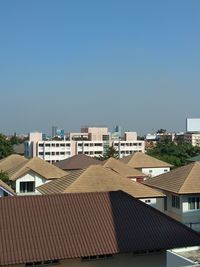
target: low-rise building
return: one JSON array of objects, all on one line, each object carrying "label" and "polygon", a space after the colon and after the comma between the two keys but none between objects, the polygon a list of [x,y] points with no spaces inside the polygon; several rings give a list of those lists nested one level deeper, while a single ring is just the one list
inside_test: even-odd
[{"label": "low-rise building", "polygon": [[12,155],[0,161],[0,170],[6,172],[9,177],[10,181],[12,181],[15,185],[15,191],[17,195],[22,195],[27,194],[29,195],[38,193],[36,187],[37,187],[50,181],[51,180],[61,178],[68,174],[64,171],[55,166],[48,163],[37,157],[32,158],[28,159],[22,156],[16,155]]},{"label": "low-rise building", "polygon": [[144,181],[144,184],[161,191],[166,195],[163,212],[175,219],[190,227],[199,232],[200,232],[200,162],[195,162],[188,165],[175,169],[170,172]]},{"label": "low-rise building", "polygon": [[0,252],[0,266],[19,266],[17,267],[29,266],[58,265],[62,267],[88,266],[107,267],[114,266],[119,267],[123,266],[166,267],[166,250],[176,248],[190,246],[198,246],[200,243],[200,235],[185,226],[123,192],[119,191],[116,192],[101,192],[69,194],[57,194],[45,196],[29,196],[6,198],[0,198]]},{"label": "low-rise building", "polygon": [[55,180],[43,185],[38,187],[36,190],[42,194],[68,193],[93,192],[97,192],[114,191],[121,190],[142,201],[156,208],[163,209],[159,206],[163,204],[162,198],[166,197],[163,193],[153,190],[149,187],[137,182],[133,181],[129,178],[122,175],[117,172],[109,167],[105,167],[100,165],[91,165],[86,169],[74,171],[70,173],[66,176],[60,179]]},{"label": "low-rise building", "polygon": [[132,155],[122,158],[121,161],[122,161],[128,165],[128,166],[136,169],[139,170],[148,176],[151,177],[157,176],[164,173],[169,172],[171,167],[173,167],[174,166],[170,164],[163,161],[159,160],[144,153],[138,152],[137,152]]},{"label": "low-rise building", "polygon": [[184,136],[184,141],[187,143],[192,145],[193,146],[198,146],[199,148],[200,144],[200,133],[185,133]]}]

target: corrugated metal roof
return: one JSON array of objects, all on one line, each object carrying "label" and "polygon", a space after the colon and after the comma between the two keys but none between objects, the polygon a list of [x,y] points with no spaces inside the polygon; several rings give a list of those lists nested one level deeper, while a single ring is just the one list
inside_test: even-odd
[{"label": "corrugated metal roof", "polygon": [[200,235],[178,222],[125,193],[119,191],[117,192],[83,193],[47,195],[43,196],[9,197],[0,199],[0,265],[18,264],[23,263],[56,259],[64,259],[95,255],[122,253],[144,250],[166,249],[180,247],[196,245],[200,245]]}]

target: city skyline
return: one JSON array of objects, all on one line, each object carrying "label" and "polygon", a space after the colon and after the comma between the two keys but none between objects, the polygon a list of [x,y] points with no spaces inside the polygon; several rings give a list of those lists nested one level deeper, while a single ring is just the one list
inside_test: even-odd
[{"label": "city skyline", "polygon": [[27,133],[33,131],[51,132],[51,127],[55,125],[68,131],[78,131],[82,125],[106,125],[111,129],[116,125],[121,125],[123,130],[137,131],[139,135],[165,128],[170,131],[185,131],[185,118],[190,117],[195,118],[200,116],[198,108],[200,95],[199,84],[200,54],[199,50],[200,42],[200,1],[191,0],[161,2],[157,0],[128,1],[117,0],[101,1],[57,1],[53,0],[31,1],[17,0],[19,1],[1,0],[0,7],[1,48],[0,53],[0,89],[1,93],[0,118],[1,132],[6,134],[19,133]]}]

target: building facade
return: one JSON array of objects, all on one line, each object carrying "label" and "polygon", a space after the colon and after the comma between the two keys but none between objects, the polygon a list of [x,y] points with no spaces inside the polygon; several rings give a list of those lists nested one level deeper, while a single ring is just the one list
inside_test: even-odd
[{"label": "building facade", "polygon": [[50,163],[54,163],[79,154],[84,154],[93,157],[99,157],[103,155],[108,147],[113,146],[119,154],[119,158],[130,155],[136,152],[145,152],[145,142],[137,139],[137,132],[125,132],[123,139],[113,140],[110,133],[108,132],[108,128],[104,127],[83,127],[80,133],[70,133],[66,134],[65,138],[61,139],[42,140],[42,133],[29,133],[29,140],[25,142],[24,147],[26,157],[31,157],[36,156]]}]

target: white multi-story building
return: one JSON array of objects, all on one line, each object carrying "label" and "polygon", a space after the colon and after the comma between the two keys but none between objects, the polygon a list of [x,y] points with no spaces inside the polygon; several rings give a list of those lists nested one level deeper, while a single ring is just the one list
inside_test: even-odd
[{"label": "white multi-story building", "polygon": [[184,135],[184,141],[187,143],[192,145],[193,146],[199,146],[200,148],[200,118],[187,118],[186,121],[186,133]]},{"label": "white multi-story building", "polygon": [[85,127],[81,129],[81,133],[67,133],[65,140],[42,140],[42,133],[29,133],[29,140],[25,142],[25,156],[30,157],[36,156],[42,159],[51,163],[60,161],[75,155],[80,154],[84,154],[92,157],[96,157],[103,156],[104,153],[109,146],[113,146],[119,154],[119,157],[127,156],[136,152],[144,152],[145,148],[145,142],[137,140],[137,132],[125,132],[123,139],[113,140],[110,133],[108,132],[108,128],[104,127]]},{"label": "white multi-story building", "polygon": [[191,144],[193,146],[200,146],[200,133],[185,133],[184,135],[184,139],[186,143]]}]

